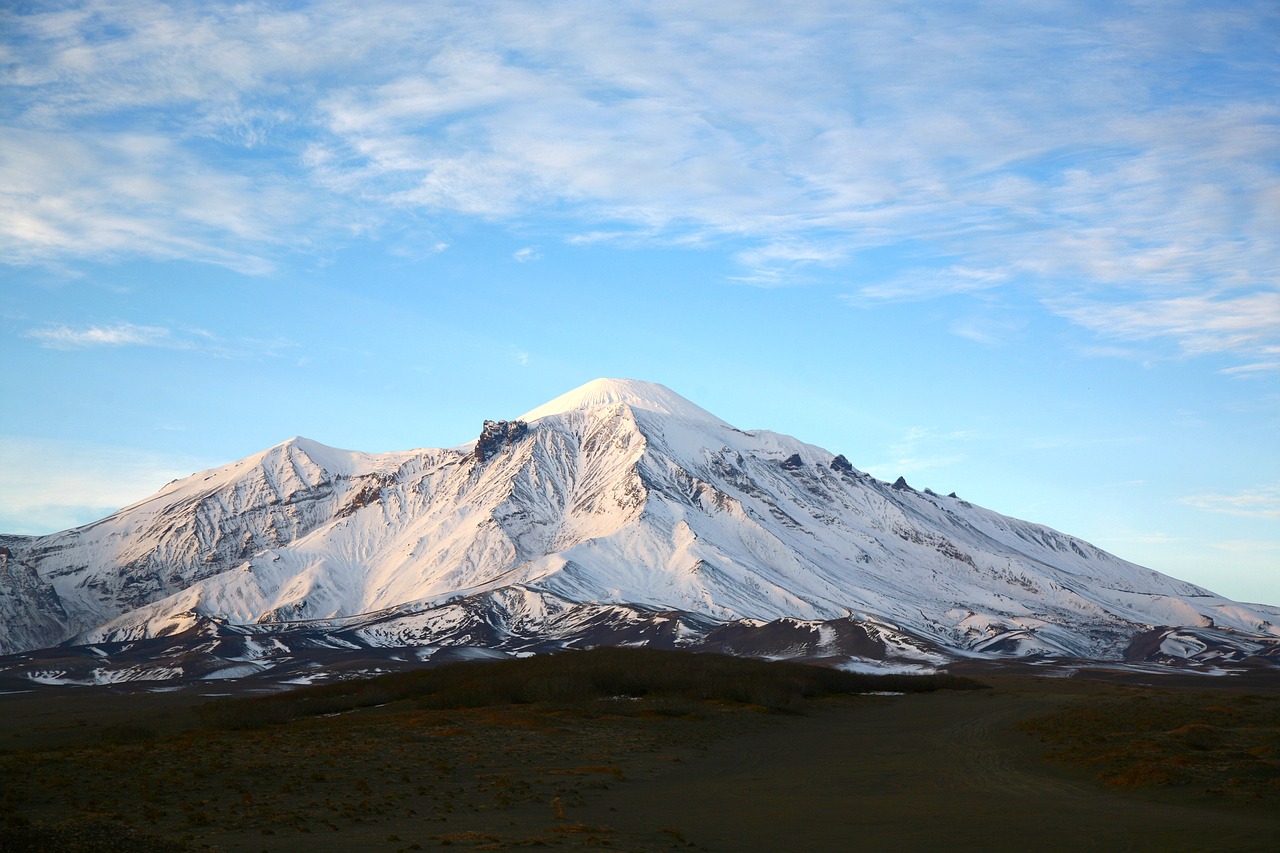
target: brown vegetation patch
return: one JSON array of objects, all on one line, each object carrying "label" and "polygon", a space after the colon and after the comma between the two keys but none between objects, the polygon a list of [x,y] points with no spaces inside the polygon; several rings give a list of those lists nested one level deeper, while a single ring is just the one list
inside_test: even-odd
[{"label": "brown vegetation patch", "polygon": [[1252,694],[1218,695],[1207,705],[1203,693],[1138,688],[1030,721],[1024,726],[1052,746],[1049,758],[1091,769],[1105,784],[1120,788],[1178,787],[1204,794],[1238,800],[1276,800],[1280,806],[1280,697]]},{"label": "brown vegetation patch", "polygon": [[[217,699],[183,710],[183,721],[152,719],[145,696],[115,699],[136,703],[136,718],[78,725],[59,743],[0,752],[0,834],[0,850],[117,849],[82,845],[74,839],[93,833],[124,839],[131,850],[215,847],[226,850],[404,850],[445,844],[476,849],[574,848],[669,849],[644,839],[621,842],[606,825],[581,820],[586,802],[645,768],[670,766],[671,755],[766,720],[756,710],[797,711],[809,698],[879,689],[930,690],[974,682],[936,678],[889,682],[820,668],[684,653],[607,649],[523,660],[464,664],[256,697]],[[629,701],[599,701],[624,694]]]}]

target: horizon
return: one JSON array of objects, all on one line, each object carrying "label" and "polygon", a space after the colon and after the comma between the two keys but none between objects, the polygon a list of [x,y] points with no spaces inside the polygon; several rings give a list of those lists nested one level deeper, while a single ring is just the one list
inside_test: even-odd
[{"label": "horizon", "polygon": [[785,10],[745,1],[682,9],[678,4],[367,3],[242,4],[73,2],[4,12],[0,109],[0,336],[0,533],[46,534],[92,522],[190,473],[233,462],[297,435],[366,453],[459,445],[478,436],[482,420],[514,418],[598,376],[656,382],[741,429],[769,429],[822,447],[881,479],[906,481],[1081,538],[1120,557],[1240,600],[1280,605],[1280,59],[1280,10],[1268,3],[1143,5],[1062,2],[1021,9],[809,2]]}]

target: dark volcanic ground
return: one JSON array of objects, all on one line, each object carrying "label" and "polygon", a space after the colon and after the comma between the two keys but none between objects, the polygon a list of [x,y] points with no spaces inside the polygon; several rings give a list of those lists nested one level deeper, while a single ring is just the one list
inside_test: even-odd
[{"label": "dark volcanic ground", "polygon": [[648,697],[438,709],[404,701],[241,731],[209,729],[209,688],[150,694],[101,688],[50,688],[0,695],[0,849],[412,850],[432,848],[752,851],[864,849],[1270,851],[1280,830],[1280,680],[1269,673],[1239,679],[1100,673],[1048,679],[1004,672],[980,673],[991,689],[809,699],[773,711],[752,703]]}]

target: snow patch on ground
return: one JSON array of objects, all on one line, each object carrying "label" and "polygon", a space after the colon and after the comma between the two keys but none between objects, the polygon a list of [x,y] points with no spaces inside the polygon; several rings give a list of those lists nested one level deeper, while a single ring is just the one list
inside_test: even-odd
[{"label": "snow patch on ground", "polygon": [[200,677],[203,680],[216,680],[240,678],[257,674],[263,671],[266,667],[250,663],[226,667],[206,674]]},{"label": "snow patch on ground", "polygon": [[838,664],[837,668],[845,671],[863,674],[899,674],[922,675],[934,674],[938,672],[937,668],[926,664],[910,663],[898,661],[883,661],[864,658],[852,657],[847,660]]}]

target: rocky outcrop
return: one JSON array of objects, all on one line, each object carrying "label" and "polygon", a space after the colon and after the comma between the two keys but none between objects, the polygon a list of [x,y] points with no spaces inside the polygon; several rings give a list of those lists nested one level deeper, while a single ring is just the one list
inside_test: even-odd
[{"label": "rocky outcrop", "polygon": [[502,450],[506,446],[515,442],[524,437],[528,431],[528,426],[524,421],[518,420],[507,421],[503,420],[494,421],[490,420],[485,420],[474,451],[474,457],[479,462],[483,462]]}]

